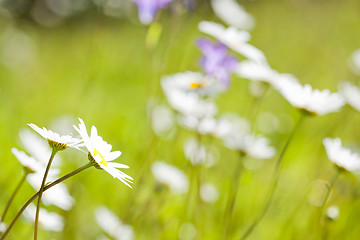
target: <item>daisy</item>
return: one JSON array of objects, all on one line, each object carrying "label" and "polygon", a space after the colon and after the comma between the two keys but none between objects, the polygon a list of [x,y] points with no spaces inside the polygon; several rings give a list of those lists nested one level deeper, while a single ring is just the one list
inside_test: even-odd
[{"label": "daisy", "polygon": [[166,185],[170,188],[171,192],[175,194],[180,194],[185,193],[188,191],[189,185],[188,180],[186,176],[182,171],[175,167],[164,162],[156,161],[158,162],[153,163],[152,168],[152,172],[157,182]]},{"label": "daisy", "polygon": [[44,166],[37,161],[37,160],[32,157],[28,156],[26,153],[15,148],[12,148],[11,151],[18,160],[24,167],[27,173],[32,173],[38,172],[44,170]]},{"label": "daisy", "polygon": [[216,94],[224,90],[222,88],[219,81],[212,77],[206,76],[200,72],[196,72],[186,71],[187,72],[172,74],[174,75],[165,76],[162,78],[161,83],[163,89],[167,91],[176,90],[182,91],[186,93],[195,93],[203,96],[207,96]]},{"label": "daisy", "polygon": [[253,28],[255,23],[254,19],[251,14],[247,13],[245,9],[234,0],[212,0],[211,5],[216,15],[222,20],[229,25],[233,26],[240,29],[249,30]]},{"label": "daisy", "polygon": [[199,23],[198,27],[200,31],[211,36],[215,38],[230,48],[234,51],[242,55],[248,59],[261,64],[267,64],[266,57],[262,51],[247,43],[250,39],[250,34],[246,31],[241,31],[231,26],[227,28],[220,24],[215,23],[213,22],[203,21]]},{"label": "daisy", "polygon": [[350,149],[342,147],[342,143],[340,138],[333,139],[329,138],[324,138],[323,143],[325,147],[328,157],[340,170],[355,171],[360,170],[360,157],[357,153],[353,153]]},{"label": "daisy", "polygon": [[184,153],[186,157],[192,164],[193,165],[200,165],[206,163],[211,166],[214,160],[213,156],[210,153],[208,148],[204,145],[199,143],[197,139],[193,138],[186,140],[184,146]]},{"label": "daisy", "polygon": [[325,115],[325,114],[338,111],[345,103],[345,101],[341,94],[337,93],[332,93],[327,89],[323,90],[313,89],[311,85],[307,84],[303,86],[299,83],[290,79],[284,78],[276,82],[276,86],[275,87],[290,104],[299,109],[311,115]]},{"label": "daisy", "polygon": [[88,151],[88,159],[96,168],[104,170],[114,177],[118,179],[131,188],[128,182],[132,183],[131,180],[133,180],[132,178],[118,169],[119,168],[129,168],[127,165],[111,162],[121,156],[121,152],[119,151],[110,152],[113,146],[104,141],[102,137],[98,135],[96,126],[92,126],[91,131],[90,137],[87,132],[86,127],[83,120],[79,118],[80,123],[78,127],[74,126],[75,130],[79,133]]},{"label": "daisy", "polygon": [[[64,219],[59,215],[53,212],[49,212],[46,210],[42,208],[40,208],[39,222],[39,226],[45,230],[52,231],[61,232],[64,228]],[[35,217],[36,207],[32,202],[25,210],[23,215],[27,221],[32,222],[34,222]]]},{"label": "daisy", "polygon": [[268,64],[260,63],[248,60],[241,61],[243,62],[238,63],[234,71],[239,77],[248,79],[254,81],[267,83],[272,85],[274,81],[278,78],[279,74],[279,73],[271,68]]},{"label": "daisy", "polygon": [[108,235],[116,240],[131,240],[135,238],[135,235],[132,227],[129,225],[122,223],[120,219],[112,212],[107,208],[103,206],[96,208],[95,214],[96,220],[98,224],[103,230]]},{"label": "daisy", "polygon": [[32,128],[32,129],[38,133],[44,138],[47,140],[51,148],[57,151],[59,150],[63,150],[69,147],[73,147],[74,148],[79,149],[79,147],[83,146],[82,141],[81,139],[74,138],[70,135],[66,135],[60,136],[59,134],[47,129],[44,126],[41,130],[37,125],[31,123],[27,125]]},{"label": "daisy", "polygon": [[346,101],[349,105],[355,109],[355,110],[360,111],[360,89],[354,85],[348,82],[347,82],[340,84],[340,90]]}]

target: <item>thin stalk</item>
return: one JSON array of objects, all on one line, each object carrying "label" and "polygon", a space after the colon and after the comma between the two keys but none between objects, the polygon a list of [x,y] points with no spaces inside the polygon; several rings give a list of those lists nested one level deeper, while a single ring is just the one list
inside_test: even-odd
[{"label": "thin stalk", "polygon": [[238,165],[237,165],[229,191],[229,195],[224,218],[225,223],[224,234],[224,239],[228,239],[229,231],[230,233],[230,228],[232,217],[233,212],[236,200],[238,190],[243,170],[243,165],[242,161],[243,155],[242,153],[239,153],[240,158],[238,161]]},{"label": "thin stalk", "polygon": [[255,220],[245,233],[240,239],[243,240],[247,238],[252,232],[263,218],[264,217],[272,202],[274,195],[275,190],[277,186],[280,174],[280,167],[285,153],[288,148],[289,145],[304,119],[305,115],[306,114],[302,113],[301,114],[288,139],[285,145],[280,154],[275,166],[272,183],[268,195],[269,196],[267,201],[263,210],[260,214]]},{"label": "thin stalk", "polygon": [[4,211],[1,217],[0,222],[4,222],[5,220],[6,215],[14,199],[22,185],[26,179],[27,173],[27,171],[23,176],[18,184],[15,189],[7,203]]},{"label": "thin stalk", "polygon": [[41,186],[39,192],[37,204],[36,214],[35,218],[34,231],[34,240],[37,240],[38,230],[38,224],[40,209],[42,195],[46,180],[53,160],[58,150],[54,148],[53,149],[50,158],[45,171]]},{"label": "thin stalk", "polygon": [[[56,185],[73,176],[88,168],[93,166],[92,163],[89,163],[60,178],[49,184],[43,188],[43,192],[47,191],[47,190]],[[30,198],[23,206],[19,211],[7,229],[3,235],[0,240],[4,240],[11,230],[21,215],[30,203],[38,197],[40,191],[39,191]]]},{"label": "thin stalk", "polygon": [[320,209],[319,218],[319,223],[321,220],[321,218],[323,214],[324,208],[328,200],[332,189],[340,174],[340,170],[338,169],[337,169],[335,174],[333,176],[328,186],[328,189],[322,204]]}]

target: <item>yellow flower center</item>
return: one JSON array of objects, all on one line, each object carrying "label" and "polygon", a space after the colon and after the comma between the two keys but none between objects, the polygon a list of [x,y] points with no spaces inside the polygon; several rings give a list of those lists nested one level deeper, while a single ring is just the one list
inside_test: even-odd
[{"label": "yellow flower center", "polygon": [[101,153],[95,148],[94,151],[94,156],[99,155],[101,155],[99,156],[103,159],[102,160],[100,163],[107,167],[107,162]]},{"label": "yellow flower center", "polygon": [[190,84],[190,88],[200,88],[204,87],[204,84],[200,82],[193,82]]}]

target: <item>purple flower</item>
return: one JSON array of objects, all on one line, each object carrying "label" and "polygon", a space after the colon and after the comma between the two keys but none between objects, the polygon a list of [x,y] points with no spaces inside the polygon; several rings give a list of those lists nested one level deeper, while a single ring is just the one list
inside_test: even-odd
[{"label": "purple flower", "polygon": [[140,21],[144,24],[150,24],[153,20],[155,17],[159,9],[164,8],[167,4],[171,2],[173,0],[132,0],[137,4],[138,8]]},{"label": "purple flower", "polygon": [[228,50],[226,46],[218,41],[214,43],[208,39],[200,38],[197,42],[197,47],[203,52],[203,56],[200,60],[200,64],[204,70],[207,75],[215,77],[219,79],[224,86],[228,87],[230,80],[230,75],[234,70],[236,66],[237,62],[236,58],[228,54]]}]

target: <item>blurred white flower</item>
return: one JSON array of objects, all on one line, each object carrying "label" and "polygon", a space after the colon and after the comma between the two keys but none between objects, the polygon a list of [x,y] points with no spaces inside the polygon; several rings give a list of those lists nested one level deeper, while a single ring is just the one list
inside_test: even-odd
[{"label": "blurred white flower", "polygon": [[215,114],[217,110],[215,103],[209,99],[205,99],[196,92],[188,91],[181,87],[181,85],[175,84],[172,77],[164,77],[161,81],[162,87],[169,103],[175,110],[185,115],[190,115],[199,118],[203,118],[207,116],[211,116]]},{"label": "blurred white flower", "polygon": [[351,69],[352,69],[355,74],[360,75],[360,49],[354,51],[351,57],[350,62],[349,64]]},{"label": "blurred white flower", "polygon": [[301,110],[313,115],[323,115],[331,112],[335,112],[339,110],[345,103],[343,96],[339,93],[332,93],[327,89],[323,90],[313,89],[311,85],[307,84],[303,86],[297,82],[292,79],[283,78],[276,82],[276,88],[282,95],[287,101],[295,107]]},{"label": "blurred white flower", "polygon": [[205,183],[201,185],[200,190],[200,195],[201,199],[205,202],[209,202],[209,203],[218,201],[219,195],[217,188],[213,185],[208,183]]},{"label": "blurred white flower", "polygon": [[152,172],[157,182],[167,185],[170,189],[172,193],[177,194],[187,193],[189,186],[188,180],[186,176],[182,171],[175,167],[171,165],[164,162],[156,161],[158,162],[153,163],[152,168]]},{"label": "blurred white flower", "polygon": [[37,125],[30,123],[32,124],[28,124],[31,128],[42,136],[42,137],[46,139],[51,147],[56,150],[63,150],[69,147],[72,147],[78,149],[83,146],[82,140],[77,138],[74,138],[70,135],[66,135],[60,136],[59,134],[47,129],[44,126],[41,130]]},{"label": "blurred white flower", "polygon": [[356,153],[352,152],[350,149],[342,147],[342,143],[340,138],[333,139],[329,138],[324,138],[323,141],[328,157],[335,165],[341,169],[344,169],[348,171],[355,171],[360,170],[360,156]]},{"label": "blurred white flower", "polygon": [[129,225],[122,223],[120,219],[112,212],[107,208],[103,206],[96,208],[95,215],[97,224],[102,228],[105,233],[116,240],[130,240],[134,239],[135,235],[132,227]]},{"label": "blurred white flower", "polygon": [[[64,226],[64,221],[62,217],[56,213],[52,212],[48,212],[48,211],[42,208],[40,208],[39,221],[39,227],[43,228],[44,230],[53,231],[59,232],[63,230]],[[32,223],[33,223],[35,219],[36,207],[32,202],[25,210],[23,214],[26,220]]]},{"label": "blurred white flower", "polygon": [[105,141],[104,141],[102,137],[98,135],[96,126],[92,126],[91,131],[91,136],[89,137],[83,119],[79,118],[80,123],[78,127],[74,126],[75,130],[80,134],[88,151],[88,155],[89,161],[91,161],[96,168],[104,170],[114,177],[118,179],[131,188],[128,182],[133,183],[130,181],[134,179],[118,169],[119,168],[129,168],[128,166],[123,164],[110,162],[120,157],[121,153],[122,152],[118,151],[111,152],[112,146]]},{"label": "blurred white flower", "polygon": [[274,156],[276,152],[274,148],[269,145],[269,140],[266,138],[261,136],[257,136],[250,134],[243,134],[234,132],[229,134],[224,137],[225,146],[231,149],[237,150],[243,154],[257,159],[269,159]]},{"label": "blurred white flower", "polygon": [[186,222],[182,224],[181,224],[178,231],[178,236],[180,240],[191,240],[196,238],[197,234],[197,230],[195,226],[190,222]]},{"label": "blurred white flower", "polygon": [[15,148],[12,148],[11,151],[15,156],[18,160],[24,167],[28,173],[33,173],[41,171],[44,171],[44,165],[42,164],[32,157],[27,155],[26,153]]},{"label": "blurred white flower", "polygon": [[1,218],[0,220],[0,233],[1,233],[5,232],[7,227],[5,223],[1,222]]},{"label": "blurred white flower", "polygon": [[260,64],[267,64],[266,57],[262,51],[247,43],[250,39],[250,34],[246,31],[241,31],[231,26],[227,28],[220,24],[215,23],[213,22],[203,21],[199,23],[198,27],[200,31],[211,36],[215,38],[230,48],[234,51],[242,55],[248,59]]},{"label": "blurred white flower", "polygon": [[[64,210],[70,210],[74,204],[74,200],[69,193],[67,188],[65,184],[61,183],[45,192],[43,192],[42,200],[45,205],[49,205],[51,204],[56,206]],[[26,178],[27,180],[33,188],[37,191],[40,189],[45,169],[41,172],[33,173],[32,174],[28,174]],[[56,169],[57,170],[50,169],[47,179],[47,182],[51,182],[57,179],[59,171]]]},{"label": "blurred white flower", "polygon": [[360,89],[356,86],[348,82],[345,82],[340,85],[340,90],[346,101],[349,105],[358,111],[360,111]]},{"label": "blurred white flower", "polygon": [[332,220],[336,220],[338,217],[340,212],[339,211],[338,207],[333,205],[334,206],[330,206],[327,210],[327,217]]},{"label": "blurred white flower", "polygon": [[279,73],[271,68],[268,64],[263,63],[259,63],[252,61],[246,60],[238,63],[235,72],[239,77],[249,79],[253,81],[258,81],[267,83],[271,84],[279,77]]},{"label": "blurred white flower", "polygon": [[158,105],[153,107],[150,111],[152,111],[150,113],[151,125],[153,130],[157,136],[163,136],[167,133],[168,133],[174,128],[175,124],[174,118],[174,113],[167,106],[162,104],[163,105]]},{"label": "blurred white flower", "polygon": [[229,25],[239,28],[239,29],[250,30],[254,27],[254,19],[251,14],[247,13],[245,9],[234,0],[212,0],[211,3],[213,9],[217,16]]},{"label": "blurred white flower", "polygon": [[[50,154],[51,156],[51,151],[49,147],[45,144],[43,144],[43,139],[37,134],[27,129],[22,129],[19,134],[20,140],[23,145],[25,149],[28,153],[42,164],[46,166],[49,160]],[[56,155],[53,161],[52,166],[52,167],[56,167],[60,165],[62,161],[62,160],[59,155]]]},{"label": "blurred white flower", "polygon": [[186,140],[184,146],[184,153],[186,157],[192,164],[193,165],[198,165],[205,164],[209,167],[210,166],[214,163],[214,159],[209,150],[205,145],[199,144],[198,140],[194,138],[193,138]]}]

